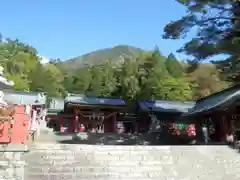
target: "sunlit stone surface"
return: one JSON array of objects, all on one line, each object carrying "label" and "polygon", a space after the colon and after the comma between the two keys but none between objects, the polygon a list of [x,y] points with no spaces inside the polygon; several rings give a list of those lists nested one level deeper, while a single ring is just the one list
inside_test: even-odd
[{"label": "sunlit stone surface", "polygon": [[23,180],[24,176],[24,168],[25,164],[24,155],[26,151],[26,149],[24,145],[0,145],[0,179],[3,180]]},{"label": "sunlit stone surface", "polygon": [[240,158],[238,153],[228,147],[222,146],[210,146],[206,147],[202,146],[111,146],[63,144],[37,144],[32,147],[32,151],[26,155],[26,164],[24,180],[54,179],[84,180],[89,179],[100,179],[104,180],[123,179],[127,180],[134,179],[175,179],[173,180],[190,179],[194,180],[201,179],[209,179],[213,180],[218,179],[235,180],[240,179]]}]

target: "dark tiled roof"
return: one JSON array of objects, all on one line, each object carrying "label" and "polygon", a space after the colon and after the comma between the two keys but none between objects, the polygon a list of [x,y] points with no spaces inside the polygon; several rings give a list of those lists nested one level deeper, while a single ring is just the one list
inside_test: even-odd
[{"label": "dark tiled roof", "polygon": [[183,116],[187,116],[199,113],[208,111],[212,109],[224,106],[229,106],[230,104],[235,102],[236,100],[240,99],[240,85],[236,85],[234,86],[224,90],[201,99],[197,101],[195,106],[187,113],[183,114]]},{"label": "dark tiled roof", "polygon": [[107,105],[118,106],[125,105],[125,101],[121,99],[108,98],[100,97],[90,97],[83,95],[77,95],[71,96],[71,95],[65,98],[65,102],[69,102],[75,104],[98,105]]},{"label": "dark tiled roof", "polygon": [[138,101],[138,104],[141,110],[145,111],[160,112],[186,112],[193,107],[194,107],[195,103],[196,102],[189,102],[171,101],[157,100],[155,101]]}]

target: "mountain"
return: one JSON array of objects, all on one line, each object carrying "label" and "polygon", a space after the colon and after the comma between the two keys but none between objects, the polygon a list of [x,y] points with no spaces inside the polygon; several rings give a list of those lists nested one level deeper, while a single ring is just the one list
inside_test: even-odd
[{"label": "mountain", "polygon": [[119,45],[111,48],[107,48],[94,51],[81,56],[76,57],[62,62],[61,64],[68,67],[70,69],[75,69],[84,67],[95,64],[98,64],[107,60],[114,61],[112,62],[120,63],[123,58],[123,57],[127,57],[131,58],[135,57],[144,52],[144,50],[132,46],[124,45]]}]

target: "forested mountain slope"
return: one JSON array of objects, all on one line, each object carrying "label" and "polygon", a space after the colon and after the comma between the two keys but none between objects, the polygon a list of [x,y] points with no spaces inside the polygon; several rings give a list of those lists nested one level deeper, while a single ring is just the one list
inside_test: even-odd
[{"label": "forested mountain slope", "polygon": [[0,63],[5,69],[5,75],[11,80],[15,82],[14,89],[24,91],[40,91],[47,92],[49,96],[58,97],[64,97],[68,92],[77,93],[83,93],[96,96],[109,96],[122,97],[126,99],[151,99],[174,100],[181,100],[179,101],[191,100],[197,97],[201,97],[223,89],[228,86],[227,82],[221,80],[218,71],[214,65],[208,65],[200,64],[199,67],[192,72],[187,72],[188,64],[182,63],[172,53],[167,57],[163,56],[157,47],[152,51],[145,51],[135,47],[125,45],[121,45],[111,48],[101,49],[73,59],[65,61],[57,61],[53,60],[46,64],[41,64],[41,59],[38,55],[37,50],[33,47],[16,40],[7,39],[0,42]]},{"label": "forested mountain slope", "polygon": [[76,57],[72,59],[66,60],[63,63],[64,65],[69,67],[71,69],[75,69],[84,67],[88,66],[102,63],[107,60],[111,61],[117,63],[115,64],[121,63],[122,60],[123,62],[124,57],[132,58],[136,57],[142,53],[144,52],[144,50],[132,46],[124,45],[119,45],[111,48],[107,48],[94,51],[81,56]]}]

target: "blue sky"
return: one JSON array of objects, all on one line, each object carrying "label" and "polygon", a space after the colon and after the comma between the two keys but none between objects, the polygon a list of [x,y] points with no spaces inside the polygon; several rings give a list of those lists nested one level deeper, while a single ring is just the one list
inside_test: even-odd
[{"label": "blue sky", "polygon": [[[169,21],[176,20],[180,17],[185,14],[185,9],[173,0],[116,0],[112,1],[108,0],[41,0],[37,1],[29,0],[9,0],[1,2],[0,31],[3,35],[12,38],[17,38],[35,47],[38,51],[40,55],[52,58],[68,59],[72,57],[78,56],[88,52],[102,48],[110,47],[121,44],[133,45],[148,50],[152,50],[157,44],[164,55],[174,52],[183,44],[184,40],[174,41],[161,39],[163,28]],[[184,55],[178,55],[179,58],[184,58]]]}]

